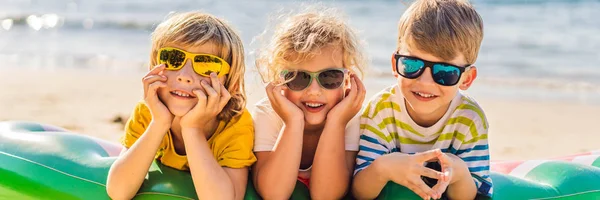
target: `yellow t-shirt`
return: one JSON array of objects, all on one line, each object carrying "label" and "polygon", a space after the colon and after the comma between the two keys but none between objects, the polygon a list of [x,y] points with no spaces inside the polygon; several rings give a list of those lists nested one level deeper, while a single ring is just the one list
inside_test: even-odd
[{"label": "yellow t-shirt", "polygon": [[[218,126],[215,132],[207,142],[212,152],[214,157],[221,166],[232,168],[242,168],[251,166],[257,159],[253,153],[254,131],[252,117],[248,111],[244,109],[242,114],[233,118],[228,122],[220,121]],[[125,147],[130,148],[145,131],[152,119],[151,113],[146,105],[142,101],[136,105],[135,109],[127,123],[125,129],[125,135],[121,138],[121,142]],[[181,170],[189,170],[188,160],[186,155],[180,155],[176,153],[173,142],[172,134],[169,130],[165,135],[156,154],[156,158],[163,164],[170,167]]]}]

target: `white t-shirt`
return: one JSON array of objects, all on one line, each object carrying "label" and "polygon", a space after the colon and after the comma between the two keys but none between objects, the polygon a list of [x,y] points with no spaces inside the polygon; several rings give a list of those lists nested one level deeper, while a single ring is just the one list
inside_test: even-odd
[{"label": "white t-shirt", "polygon": [[[283,121],[273,109],[267,97],[258,102],[252,114],[253,118],[255,132],[254,149],[255,152],[268,151],[272,151],[283,127]],[[350,151],[358,151],[359,147],[360,115],[360,111],[356,116],[351,119],[348,123],[345,130],[345,150]]]}]

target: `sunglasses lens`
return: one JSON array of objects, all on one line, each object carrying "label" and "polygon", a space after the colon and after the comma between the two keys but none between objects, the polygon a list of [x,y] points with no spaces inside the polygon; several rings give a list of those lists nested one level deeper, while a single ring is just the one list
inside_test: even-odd
[{"label": "sunglasses lens", "polygon": [[287,84],[287,86],[289,89],[297,91],[305,89],[309,84],[311,79],[310,75],[304,72],[298,71],[300,72],[290,72],[286,74],[285,75],[284,80],[286,80]]},{"label": "sunglasses lens", "polygon": [[459,81],[461,73],[460,69],[458,67],[449,65],[439,64],[435,64],[432,68],[432,73],[434,81],[440,85],[449,86],[455,85]]},{"label": "sunglasses lens", "polygon": [[164,49],[166,50],[161,50],[159,54],[159,64],[166,64],[166,69],[176,69],[180,68],[185,60],[185,53],[175,49]]},{"label": "sunglasses lens", "polygon": [[199,74],[205,76],[210,76],[210,74],[214,72],[214,73],[219,74],[223,65],[223,64],[222,60],[216,57],[207,55],[198,55],[194,57],[193,62],[194,70]]},{"label": "sunglasses lens", "polygon": [[318,78],[319,82],[323,88],[328,89],[336,89],[340,87],[344,81],[344,72],[343,72],[339,70],[329,70],[321,72],[318,76]]},{"label": "sunglasses lens", "polygon": [[424,62],[420,60],[411,58],[402,57],[398,59],[400,61],[397,67],[397,71],[407,78],[414,78],[418,77],[422,73],[424,66]]}]

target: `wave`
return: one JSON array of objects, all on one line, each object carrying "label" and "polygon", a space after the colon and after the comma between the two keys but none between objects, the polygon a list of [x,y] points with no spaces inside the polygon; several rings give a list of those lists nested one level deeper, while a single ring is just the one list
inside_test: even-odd
[{"label": "wave", "polygon": [[36,30],[45,29],[110,29],[133,30],[141,30],[148,31],[153,30],[160,21],[140,21],[124,19],[99,19],[76,17],[71,17],[63,16],[51,13],[46,14],[32,14],[12,16],[7,16],[0,19],[0,23],[2,23],[2,28],[6,29],[10,29],[14,27],[29,27]]}]

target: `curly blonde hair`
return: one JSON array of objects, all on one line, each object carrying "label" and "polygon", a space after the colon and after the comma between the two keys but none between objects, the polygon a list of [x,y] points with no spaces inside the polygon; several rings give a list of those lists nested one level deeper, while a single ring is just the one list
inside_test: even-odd
[{"label": "curly blonde hair", "polygon": [[302,12],[291,16],[282,15],[278,18],[286,18],[275,27],[273,35],[268,43],[258,51],[256,61],[256,66],[264,82],[273,82],[278,80],[280,72],[287,66],[299,63],[311,58],[320,53],[320,50],[326,47],[335,46],[341,47],[343,58],[343,67],[362,77],[365,68],[367,64],[366,57],[362,49],[361,44],[356,34],[336,13],[341,13],[336,9],[330,8],[311,7]]},{"label": "curly blonde hair", "polygon": [[231,99],[219,114],[217,119],[227,121],[241,113],[246,105],[246,97],[244,79],[245,70],[244,49],[242,41],[234,29],[224,21],[212,15],[200,12],[188,12],[184,13],[173,14],[157,26],[151,37],[152,45],[150,56],[150,68],[156,65],[157,50],[170,44],[176,44],[188,46],[202,45],[206,43],[215,44],[220,51],[216,54],[229,63],[231,67],[225,81],[224,86],[231,95]]}]

